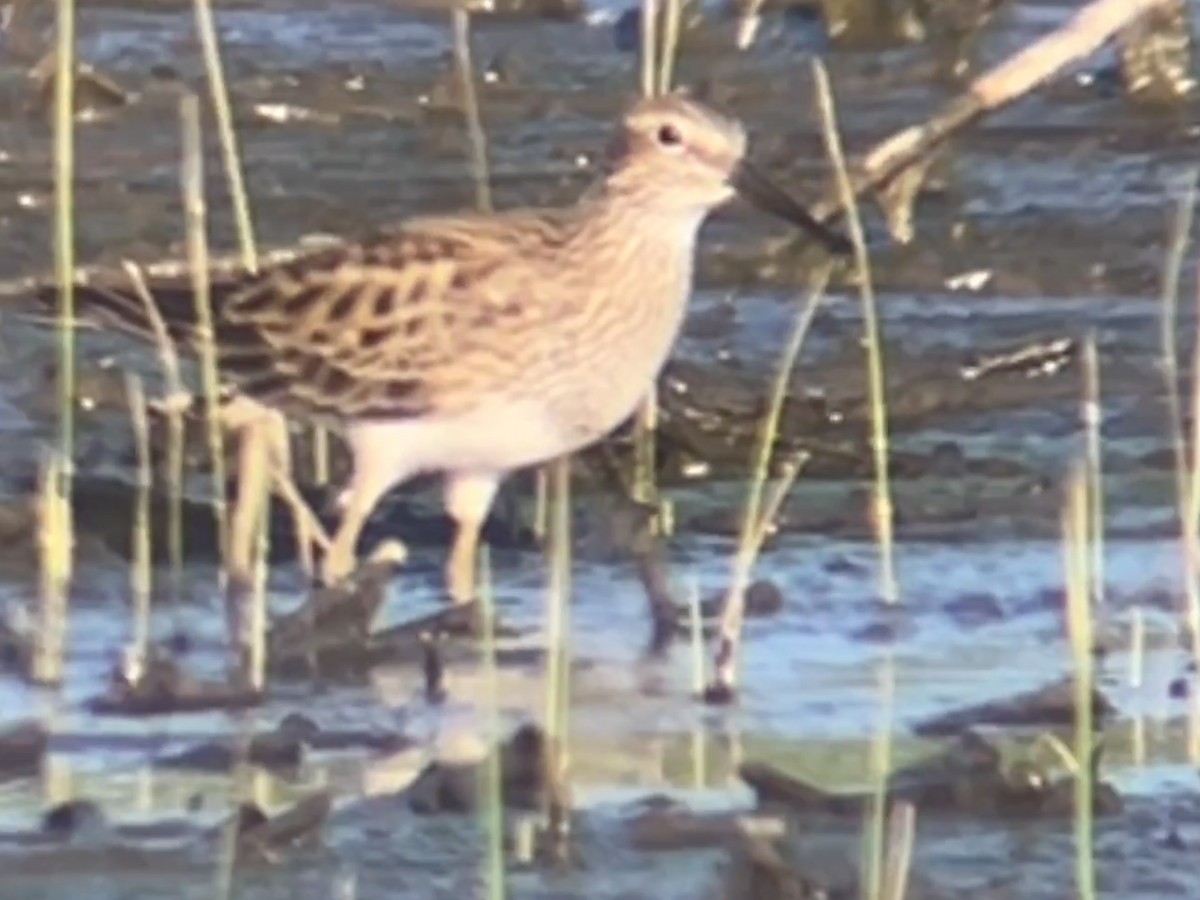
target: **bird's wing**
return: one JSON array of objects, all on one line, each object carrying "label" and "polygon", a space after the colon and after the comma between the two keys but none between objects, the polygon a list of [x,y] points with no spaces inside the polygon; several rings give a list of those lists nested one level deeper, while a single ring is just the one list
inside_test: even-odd
[{"label": "bird's wing", "polygon": [[[537,290],[524,266],[514,264],[514,241],[485,222],[478,228],[442,226],[432,219],[355,243],[338,244],[251,271],[228,272],[212,281],[213,324],[220,374],[246,394],[269,405],[304,413],[341,418],[414,416],[457,407],[477,388],[503,379],[522,332],[541,318],[542,310],[528,300]],[[145,299],[125,280],[93,278],[75,287],[80,313],[99,312],[102,320],[147,338],[153,333]],[[168,283],[149,282],[155,308],[170,335],[195,350],[201,338],[194,295],[186,275]]]}]

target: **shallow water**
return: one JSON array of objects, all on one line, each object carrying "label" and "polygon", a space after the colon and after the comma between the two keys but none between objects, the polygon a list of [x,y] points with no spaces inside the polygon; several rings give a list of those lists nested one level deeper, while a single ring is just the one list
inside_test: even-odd
[{"label": "shallow water", "polygon": [[[918,204],[916,246],[890,247],[870,212],[896,450],[929,456],[949,442],[963,452],[968,472],[897,480],[897,563],[904,612],[889,634],[877,595],[877,560],[855,479],[802,477],[755,574],[775,581],[787,601],[780,615],[747,623],[740,703],[715,712],[692,702],[692,650],[680,642],[664,660],[645,661],[646,601],[626,557],[579,549],[573,571],[573,766],[586,868],[573,874],[514,873],[510,886],[519,897],[698,897],[716,891],[719,854],[642,854],[624,844],[629,803],[668,790],[696,806],[746,806],[752,799],[735,774],[736,759],[773,759],[821,784],[850,788],[865,779],[867,741],[880,724],[882,674],[895,677],[892,724],[901,761],[928,751],[907,729],[928,717],[1035,687],[1068,673],[1057,484],[1081,443],[1078,362],[1043,377],[964,383],[961,368],[982,355],[1095,330],[1102,368],[1106,483],[1105,601],[1096,622],[1113,647],[1097,674],[1120,713],[1103,773],[1128,795],[1128,813],[1099,825],[1097,861],[1107,897],[1190,897],[1188,854],[1167,851],[1160,832],[1173,817],[1190,847],[1198,814],[1186,700],[1169,697],[1187,662],[1177,638],[1182,587],[1171,472],[1160,462],[1169,444],[1159,357],[1158,281],[1180,176],[1193,163],[1196,106],[1159,119],[1069,78],[990,119],[954,145],[940,190]],[[324,5],[278,0],[219,14],[259,240],[274,245],[313,231],[360,230],[400,215],[470,203],[465,137],[454,116],[438,116],[449,34],[439,18],[375,3]],[[363,686],[282,685],[247,719],[267,726],[300,709],[325,726],[399,728],[419,739],[418,748],[378,761],[357,753],[318,753],[292,781],[259,774],[251,794],[271,809],[321,783],[336,786],[340,802],[323,849],[286,870],[239,872],[242,897],[466,897],[479,889],[472,826],[458,817],[416,818],[385,796],[403,786],[430,756],[479,734],[480,673],[464,663],[449,670],[450,708],[436,713],[421,704],[415,667],[381,666]],[[80,126],[79,255],[87,263],[175,253],[180,237],[175,96],[167,74],[204,93],[190,10],[181,5],[90,5],[80,18],[81,54],[136,93],[133,103]],[[117,822],[181,814],[200,796],[199,821],[215,821],[229,799],[229,777],[148,769],[149,760],[235,727],[233,717],[213,712],[142,721],[96,716],[83,709],[130,631],[125,566],[106,551],[87,551],[72,612],[68,676],[53,713],[59,743],[43,778],[0,786],[0,831],[32,826],[41,807],[69,795],[96,799]],[[483,88],[498,204],[565,200],[582,185],[621,92],[635,85],[635,60],[612,49],[613,5],[598,5],[587,23],[479,20],[475,58],[504,75]],[[847,144],[853,151],[930,114],[951,92],[922,45],[874,53],[843,51],[813,39],[813,26],[772,15],[753,54],[730,53],[726,22],[685,43],[682,78],[710,77],[752,125],[758,150],[803,194],[814,193],[824,170],[809,105],[807,54],[819,46],[832,70]],[[1073,877],[1070,823],[921,822],[917,873],[951,895],[1067,897]],[[0,272],[14,278],[44,271],[50,260],[49,128],[27,112],[20,64],[0,59]],[[678,356],[762,385],[763,394],[795,309],[793,284],[777,282],[742,292],[725,324],[682,340]],[[822,392],[844,416],[816,439],[862,443],[863,370],[857,297],[837,289],[814,322],[792,393]],[[679,587],[717,593],[728,581],[743,481],[690,483],[673,496],[680,530],[671,543],[672,575]],[[50,339],[5,315],[0,430],[13,485],[32,472],[51,417],[36,401]],[[0,879],[0,897],[212,896],[208,862],[137,874],[80,872]],[[219,672],[224,624],[210,570],[195,567],[191,602],[156,611],[156,634],[185,630],[194,641],[188,671]],[[543,561],[536,554],[505,550],[492,557],[500,612],[538,644],[544,617]],[[716,249],[763,237],[770,226],[737,209],[708,226],[694,318],[712,313],[738,279],[722,276]],[[1062,20],[1069,3],[1014,3],[981,36],[975,63],[996,61]],[[427,549],[392,583],[380,626],[435,605],[440,548]],[[86,473],[111,471],[129,436],[119,415],[85,418]],[[544,685],[538,668],[514,667],[500,673],[504,712],[541,715]],[[206,147],[216,248],[234,247],[215,139]],[[0,721],[43,713],[50,699],[6,676],[0,686]],[[37,587],[27,552],[5,562],[0,601],[31,599]],[[1141,685],[1129,684],[1129,622],[1142,609],[1149,647]],[[92,359],[113,351],[151,371],[145,352],[89,335],[83,346]],[[283,567],[271,582],[277,612],[299,602],[295,572]],[[1185,359],[1195,322],[1188,262],[1179,331]],[[979,292],[948,288],[946,279],[981,269],[993,277]],[[859,824],[811,828],[850,841]],[[351,798],[377,795],[374,807],[350,807]]]}]

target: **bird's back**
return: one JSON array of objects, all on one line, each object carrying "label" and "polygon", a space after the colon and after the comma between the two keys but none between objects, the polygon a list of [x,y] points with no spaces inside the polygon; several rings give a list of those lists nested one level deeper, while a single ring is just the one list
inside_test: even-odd
[{"label": "bird's back", "polygon": [[[674,314],[656,315],[653,298],[683,277],[678,260],[667,259],[614,222],[581,207],[416,218],[359,242],[339,243],[268,264],[255,273],[241,268],[213,276],[211,294],[220,374],[247,395],[295,414],[347,420],[390,420],[461,414],[483,397],[538,394],[558,410],[608,426],[632,388],[612,390],[630,379],[645,381],[657,366],[651,359],[673,340]],[[143,294],[124,275],[113,274],[81,280],[75,291],[80,312],[149,339],[156,327]],[[155,311],[173,340],[194,351],[199,339],[196,301],[186,271],[149,280]],[[39,291],[43,304],[53,304],[58,292],[49,284]],[[573,430],[591,430],[577,421]]]}]

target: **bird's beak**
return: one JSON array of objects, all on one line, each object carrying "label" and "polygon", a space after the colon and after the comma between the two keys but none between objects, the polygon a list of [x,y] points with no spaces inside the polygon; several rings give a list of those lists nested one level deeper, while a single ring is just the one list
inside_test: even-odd
[{"label": "bird's beak", "polygon": [[805,230],[824,245],[830,252],[840,255],[848,255],[852,250],[852,244],[845,236],[829,228],[817,219],[802,205],[778,187],[757,169],[743,160],[729,179],[729,183],[741,196],[760,209]]}]

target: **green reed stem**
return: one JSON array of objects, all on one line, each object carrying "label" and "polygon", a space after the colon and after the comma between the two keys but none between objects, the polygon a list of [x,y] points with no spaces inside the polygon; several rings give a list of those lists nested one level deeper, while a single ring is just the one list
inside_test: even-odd
[{"label": "green reed stem", "polygon": [[843,152],[833,96],[826,69],[819,59],[812,64],[826,148],[834,169],[841,201],[846,213],[853,246],[862,304],[867,350],[867,362],[875,472],[874,523],[880,551],[880,588],[883,599],[890,604],[899,600],[893,553],[893,513],[888,466],[888,439],[883,357],[869,257],[866,248],[864,230]]},{"label": "green reed stem", "polygon": [[883,900],[885,887],[884,874],[885,868],[888,785],[892,754],[892,731],[894,714],[895,676],[895,662],[890,648],[885,654],[879,673],[879,691],[880,705],[876,728],[872,739],[869,766],[869,777],[872,788],[872,797],[866,840],[864,844],[867,896],[871,900]]},{"label": "green reed stem", "polygon": [[61,473],[63,480],[60,490],[66,496],[73,473],[75,372],[74,239],[74,191],[75,153],[74,132],[76,20],[74,0],[57,0],[57,20],[54,137],[55,229],[55,270],[58,287],[59,376],[58,381],[59,443],[63,462]]},{"label": "green reed stem", "polygon": [[494,629],[495,619],[494,593],[489,547],[484,543],[479,550],[479,597],[483,631],[481,641],[481,662],[484,684],[484,700],[488,752],[485,758],[482,811],[484,832],[487,838],[485,876],[488,900],[503,900],[506,894],[503,805],[501,776],[500,741],[499,688]]},{"label": "green reed stem", "polygon": [[73,184],[75,168],[74,126],[75,48],[75,8],[73,0],[58,0],[56,22],[56,58],[53,166],[55,191],[54,259],[58,296],[57,322],[58,342],[57,404],[58,408],[58,458],[45,468],[48,480],[43,486],[40,598],[43,641],[34,661],[34,677],[42,682],[57,684],[62,678],[69,587],[72,573],[74,532],[70,497],[74,468],[75,324],[74,291],[74,199]]}]

